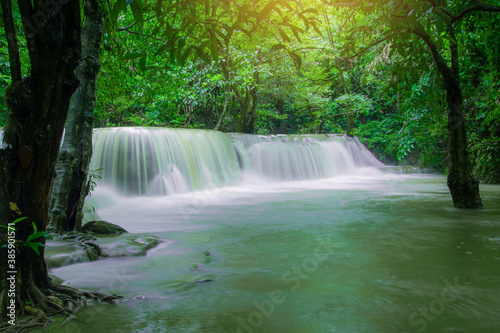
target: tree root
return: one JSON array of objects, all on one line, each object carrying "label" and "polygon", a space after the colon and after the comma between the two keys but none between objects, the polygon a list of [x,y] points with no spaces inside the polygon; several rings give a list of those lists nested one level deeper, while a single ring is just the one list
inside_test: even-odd
[{"label": "tree root", "polygon": [[68,317],[60,326],[74,319],[73,313],[80,308],[96,303],[115,303],[122,297],[120,296],[107,294],[103,292],[96,292],[82,291],[71,287],[50,283],[43,288],[38,287],[33,283],[28,290],[27,299],[30,301],[22,303],[22,310],[15,326],[5,323],[0,324],[0,332],[24,332],[28,329],[36,327],[44,328],[55,321],[49,317],[58,316]]}]

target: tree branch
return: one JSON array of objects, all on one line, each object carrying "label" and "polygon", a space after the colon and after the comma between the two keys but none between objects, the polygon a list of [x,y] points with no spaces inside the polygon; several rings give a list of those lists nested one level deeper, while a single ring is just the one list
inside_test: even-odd
[{"label": "tree branch", "polygon": [[460,20],[469,14],[473,12],[481,11],[484,12],[500,12],[500,6],[492,5],[483,3],[480,1],[476,1],[476,5],[469,7],[465,9],[457,15],[452,17],[452,24]]},{"label": "tree branch", "polygon": [[[135,26],[137,23],[135,20],[133,23],[127,26],[123,27],[121,27],[117,28],[117,31],[125,31],[123,30],[129,31],[127,30]],[[144,20],[143,22],[147,22],[151,20],[157,16],[155,13],[154,15]]]},{"label": "tree branch", "polygon": [[436,65],[438,70],[443,78],[446,86],[447,86],[447,90],[455,86],[459,85],[459,78],[455,74],[453,69],[448,66],[445,60],[439,51],[431,36],[422,28],[422,27],[418,27],[415,29],[410,29],[406,31],[421,38],[427,46]]},{"label": "tree branch", "polygon": [[375,46],[376,46],[384,42],[390,38],[402,32],[398,31],[393,33],[392,33],[385,37],[377,41],[362,49],[358,52],[352,56],[345,58],[346,59],[353,59],[369,50]]}]

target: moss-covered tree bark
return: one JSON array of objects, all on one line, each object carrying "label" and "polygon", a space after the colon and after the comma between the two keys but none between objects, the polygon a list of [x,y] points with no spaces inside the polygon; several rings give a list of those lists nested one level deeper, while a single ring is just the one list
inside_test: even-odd
[{"label": "moss-covered tree bark", "polygon": [[[79,1],[73,0],[67,2],[59,8],[54,7],[48,14],[45,10],[47,1],[18,0],[28,48],[31,68],[30,76],[13,82],[6,92],[9,113],[4,135],[5,144],[0,151],[0,159],[2,167],[0,171],[0,223],[5,226],[21,215],[30,218],[17,224],[15,239],[25,241],[34,230],[32,223],[40,230],[47,230],[50,191],[54,170],[70,99],[78,84],[74,71],[80,57],[80,12]],[[16,304],[18,315],[24,315],[26,302],[36,307],[47,309],[51,303],[42,291],[50,286],[42,248],[39,255],[30,248],[20,246],[18,242],[18,249],[14,270],[4,266],[5,249],[1,250],[2,265],[0,269],[3,275],[7,270],[16,272]],[[7,282],[2,275],[0,285],[2,306],[0,312],[3,320],[6,313],[5,307]],[[40,22],[41,17],[47,18],[44,22]]]},{"label": "moss-covered tree bark", "polygon": [[80,84],[72,97],[66,124],[63,144],[60,150],[56,167],[56,175],[52,188],[49,229],[60,234],[66,231],[79,230],[81,226],[83,206],[85,198],[88,193],[87,177],[92,151],[92,134],[97,88],[97,79],[100,66],[100,47],[103,31],[103,18],[101,10],[96,0],[89,0],[84,3],[85,23],[82,29],[82,57],[77,68],[77,74]]}]

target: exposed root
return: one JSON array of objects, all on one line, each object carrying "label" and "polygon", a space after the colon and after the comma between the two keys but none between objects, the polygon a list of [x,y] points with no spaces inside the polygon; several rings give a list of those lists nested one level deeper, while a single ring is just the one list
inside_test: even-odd
[{"label": "exposed root", "polygon": [[107,294],[102,292],[91,292],[78,290],[71,287],[49,283],[45,288],[39,288],[34,284],[29,288],[27,298],[29,302],[18,304],[23,304],[22,310],[15,326],[5,323],[0,324],[0,332],[24,332],[28,329],[36,327],[44,328],[49,324],[55,322],[49,317],[58,316],[68,317],[59,327],[74,319],[73,313],[78,309],[94,303],[113,303],[119,300],[121,296]]}]

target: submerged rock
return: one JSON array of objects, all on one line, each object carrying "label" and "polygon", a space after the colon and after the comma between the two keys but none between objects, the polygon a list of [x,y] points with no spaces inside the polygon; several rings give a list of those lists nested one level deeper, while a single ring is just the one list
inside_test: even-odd
[{"label": "submerged rock", "polygon": [[127,231],[121,227],[115,224],[109,222],[103,221],[90,221],[92,222],[88,222],[82,226],[82,231],[84,232],[88,232],[94,234],[100,234],[111,235],[118,234],[127,233]]},{"label": "submerged rock", "polygon": [[133,234],[125,233],[127,234],[118,235],[114,237],[104,237],[96,238],[92,241],[84,241],[80,242],[76,240],[71,241],[53,240],[49,241],[45,253],[45,260],[48,268],[55,268],[83,262],[95,261],[104,258],[120,257],[139,256],[145,256],[150,249],[154,248],[162,242],[158,237],[150,234],[142,235]]},{"label": "submerged rock", "polygon": [[100,245],[103,251],[107,257],[114,257],[137,256],[145,256],[147,253],[147,251],[155,247],[160,243],[160,239],[156,236],[143,236],[137,237],[137,235],[130,235],[130,238],[127,234],[127,237],[124,237],[118,241]]}]

